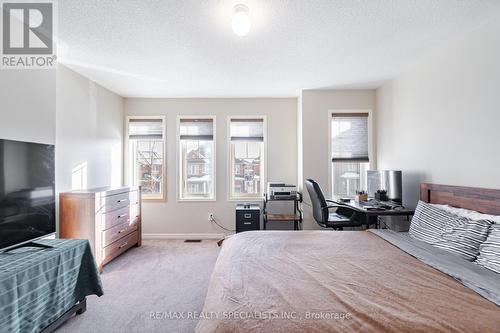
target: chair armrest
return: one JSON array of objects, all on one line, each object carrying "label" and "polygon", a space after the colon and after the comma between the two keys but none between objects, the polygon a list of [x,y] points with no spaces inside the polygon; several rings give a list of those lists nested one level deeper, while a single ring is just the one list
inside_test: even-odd
[{"label": "chair armrest", "polygon": [[349,204],[341,202],[328,199],[326,199],[324,200],[328,203],[331,203],[335,205],[349,207],[347,206],[351,206]]},{"label": "chair armrest", "polygon": [[327,205],[328,208],[341,207],[353,209],[350,205],[345,204],[331,200],[324,199],[328,203],[330,203],[330,205]]},{"label": "chair armrest", "polygon": [[332,208],[346,208],[353,211],[357,211],[354,208],[348,205],[345,205],[336,203],[332,205],[328,205],[325,207],[329,209]]}]

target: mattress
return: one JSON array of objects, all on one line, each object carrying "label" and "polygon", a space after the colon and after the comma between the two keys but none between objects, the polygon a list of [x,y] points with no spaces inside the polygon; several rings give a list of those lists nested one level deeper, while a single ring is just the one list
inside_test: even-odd
[{"label": "mattress", "polygon": [[300,232],[280,231],[257,231],[237,234],[225,240],[212,275],[204,307],[196,329],[197,333],[230,332],[426,332],[498,332],[500,325],[500,307],[460,282],[456,277],[451,276],[428,264],[374,233],[363,231],[304,231]]}]

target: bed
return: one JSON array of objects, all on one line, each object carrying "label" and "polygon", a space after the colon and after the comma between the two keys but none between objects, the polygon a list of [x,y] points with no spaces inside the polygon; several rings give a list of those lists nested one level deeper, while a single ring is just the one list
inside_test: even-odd
[{"label": "bed", "polygon": [[0,252],[0,333],[30,333],[37,332],[46,333],[53,332],[68,319],[75,314],[80,315],[86,311],[86,297],[90,295],[102,296],[103,292],[100,278],[88,240],[46,239],[42,239],[35,242],[49,247],[41,249],[28,246],[7,252]]},{"label": "bed", "polygon": [[[240,233],[225,240],[213,272],[203,310],[199,315],[200,320],[196,328],[197,333],[248,332],[500,332],[500,274],[411,238],[404,234],[380,230],[335,232],[331,231],[260,231]],[[486,213],[500,215],[500,190],[488,190],[427,184],[421,184],[421,197],[423,201],[473,209]]]}]

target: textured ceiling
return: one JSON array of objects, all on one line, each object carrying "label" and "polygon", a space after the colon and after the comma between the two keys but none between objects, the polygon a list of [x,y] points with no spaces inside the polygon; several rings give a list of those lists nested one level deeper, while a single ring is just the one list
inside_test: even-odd
[{"label": "textured ceiling", "polygon": [[[160,97],[262,97],[297,96],[302,89],[345,87],[370,87],[403,71],[431,49],[478,26],[500,12],[500,0],[287,0],[199,0],[157,1],[65,0],[59,2],[59,36],[58,53],[61,62],[123,96]],[[252,28],[247,37],[237,37],[231,30],[232,9],[235,3],[245,3],[250,9]]]}]

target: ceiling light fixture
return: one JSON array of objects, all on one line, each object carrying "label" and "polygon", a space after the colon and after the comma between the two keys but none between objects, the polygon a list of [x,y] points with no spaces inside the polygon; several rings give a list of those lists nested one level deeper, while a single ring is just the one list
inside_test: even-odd
[{"label": "ceiling light fixture", "polygon": [[246,5],[242,4],[238,4],[234,6],[234,15],[232,21],[232,28],[234,33],[239,36],[245,36],[248,34],[251,25],[249,15],[249,9]]}]

